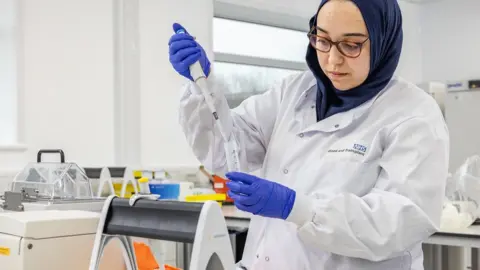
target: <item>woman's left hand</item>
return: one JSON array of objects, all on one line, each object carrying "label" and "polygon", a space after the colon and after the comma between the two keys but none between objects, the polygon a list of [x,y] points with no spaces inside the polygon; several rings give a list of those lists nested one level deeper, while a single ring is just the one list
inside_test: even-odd
[{"label": "woman's left hand", "polygon": [[227,186],[230,190],[228,192],[229,197],[233,199],[235,206],[239,209],[253,214],[272,218],[287,219],[293,207],[295,201],[296,193],[295,191],[283,185],[248,174],[237,172],[226,173],[226,177],[231,181],[227,181]]}]

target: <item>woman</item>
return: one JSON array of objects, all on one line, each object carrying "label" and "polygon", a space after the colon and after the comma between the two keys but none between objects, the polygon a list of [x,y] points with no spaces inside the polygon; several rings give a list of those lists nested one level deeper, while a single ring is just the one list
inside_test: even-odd
[{"label": "woman", "polygon": [[[309,68],[306,72],[285,79],[280,86],[273,88],[261,95],[249,98],[233,111],[229,109],[221,89],[217,89],[217,112],[228,124],[244,147],[240,154],[246,159],[249,171],[260,169],[262,178],[239,172],[228,172],[230,195],[239,209],[253,213],[242,263],[246,269],[277,270],[307,269],[314,270],[360,269],[364,270],[423,269],[423,257],[421,242],[435,232],[439,225],[447,173],[449,142],[448,131],[439,108],[434,100],[415,85],[393,76],[400,57],[403,37],[401,12],[396,0],[324,0],[310,23],[309,44],[306,58]],[[195,84],[189,83],[181,100],[180,121],[189,142],[198,159],[216,172],[227,171],[221,136],[214,127],[210,112]],[[210,64],[201,46],[187,33],[172,36],[170,43],[170,59],[174,68],[181,74],[190,79],[188,67],[198,60],[211,81]]]}]

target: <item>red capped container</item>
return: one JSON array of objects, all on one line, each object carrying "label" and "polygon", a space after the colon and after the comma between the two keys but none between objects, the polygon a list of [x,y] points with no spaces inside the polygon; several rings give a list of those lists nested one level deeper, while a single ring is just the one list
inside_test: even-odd
[{"label": "red capped container", "polygon": [[228,188],[226,184],[228,180],[223,178],[216,175],[213,175],[213,187],[215,192],[218,193],[222,194],[226,194],[226,202],[231,203],[233,203],[233,201],[228,195]]}]

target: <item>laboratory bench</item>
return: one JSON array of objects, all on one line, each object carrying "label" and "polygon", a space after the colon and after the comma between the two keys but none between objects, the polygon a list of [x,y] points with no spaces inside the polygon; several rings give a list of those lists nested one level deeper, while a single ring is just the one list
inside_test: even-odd
[{"label": "laboratory bench", "polygon": [[250,219],[253,215],[250,213],[242,211],[236,208],[235,206],[231,205],[226,205],[222,207],[222,211],[226,220],[227,226],[227,227],[232,228],[244,229],[248,229]]},{"label": "laboratory bench", "polygon": [[[461,270],[465,269],[480,270],[480,225],[475,224],[466,229],[453,231],[439,231],[424,241],[425,270]],[[248,229],[249,224],[252,214],[241,211],[234,206],[223,206],[222,208],[226,221],[228,227],[232,229],[244,230]],[[471,256],[467,256],[468,262],[465,263],[465,257],[464,253],[465,249],[471,249]],[[458,267],[458,266],[467,265],[461,268]]]},{"label": "laboratory bench", "polygon": [[480,225],[474,224],[468,228],[459,230],[445,230],[437,232],[424,242],[425,265],[427,270],[433,269],[437,270],[464,269],[469,269],[476,270],[480,269]]},{"label": "laboratory bench", "polygon": [[442,245],[463,247],[480,248],[480,225],[473,225],[468,228],[462,230],[452,231],[444,230],[446,231],[440,231],[430,237],[425,243],[437,245]]}]

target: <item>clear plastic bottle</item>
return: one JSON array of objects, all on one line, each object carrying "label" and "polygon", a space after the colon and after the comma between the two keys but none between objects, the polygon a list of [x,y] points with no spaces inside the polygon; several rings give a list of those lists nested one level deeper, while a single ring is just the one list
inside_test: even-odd
[{"label": "clear plastic bottle", "polygon": [[149,183],[149,179],[145,177],[143,177],[138,180],[140,191],[141,194],[150,194],[151,192],[150,193]]}]

